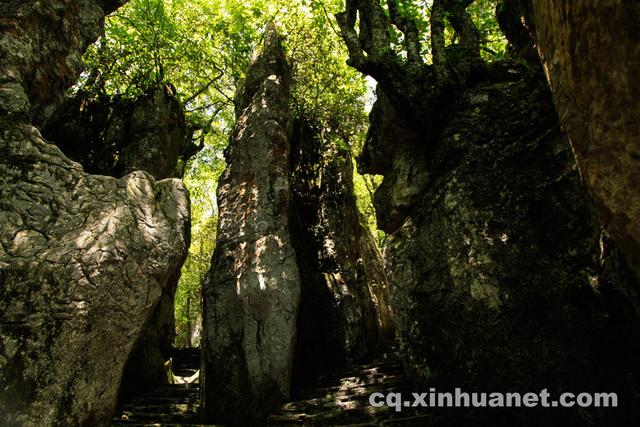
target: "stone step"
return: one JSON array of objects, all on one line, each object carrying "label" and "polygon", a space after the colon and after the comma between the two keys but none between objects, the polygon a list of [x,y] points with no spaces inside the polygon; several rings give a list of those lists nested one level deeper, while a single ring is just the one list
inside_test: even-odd
[{"label": "stone step", "polygon": [[197,396],[189,395],[188,396],[178,397],[166,397],[158,396],[140,397],[132,399],[129,403],[135,405],[145,406],[146,405],[152,405],[175,404],[189,404],[194,402],[198,402]]},{"label": "stone step", "polygon": [[[398,413],[391,408],[387,407],[376,408],[369,406],[352,409],[345,409],[335,408],[316,413],[306,413],[273,415],[269,417],[268,425],[272,427],[279,427],[299,425],[310,426],[340,426],[363,425],[418,425],[425,427],[430,426],[424,422],[430,421],[430,417],[421,413],[417,410],[408,409]],[[418,421],[424,423],[419,424]]]},{"label": "stone step", "polygon": [[307,402],[316,402],[320,403],[331,402],[335,402],[347,400],[359,400],[368,399],[371,393],[378,392],[386,393],[389,392],[401,392],[411,389],[411,383],[405,379],[404,380],[391,383],[384,382],[377,385],[362,386],[345,389],[335,387],[331,388],[317,389],[300,394],[296,396],[294,401],[284,404],[281,408],[287,408]]},{"label": "stone step", "polygon": [[401,392],[408,393],[414,389],[412,382],[404,373],[398,349],[398,341],[391,341],[379,349],[369,363],[324,374],[318,379],[316,387],[296,392],[293,400],[284,404],[268,418],[268,425],[272,427],[299,426],[350,426],[354,427],[381,426],[415,426],[430,427],[435,425],[422,408],[404,408],[399,412],[385,406],[378,408],[372,407],[369,403],[369,396],[375,392]]},{"label": "stone step", "polygon": [[318,384],[339,379],[350,376],[363,376],[381,374],[402,374],[403,370],[398,361],[389,360],[383,363],[375,364],[370,364],[358,367],[354,369],[346,369],[321,375],[318,379]]},{"label": "stone step", "polygon": [[199,412],[186,412],[182,413],[178,412],[175,413],[171,412],[162,412],[154,410],[153,412],[145,412],[138,410],[133,411],[123,411],[121,415],[113,420],[116,421],[120,421],[124,420],[131,421],[157,423],[199,423]]},{"label": "stone step", "polygon": [[[321,376],[313,388],[296,392],[292,401],[285,403],[269,417],[268,426],[350,426],[354,427],[379,426],[431,427],[436,425],[428,415],[418,409],[404,408],[400,413],[389,407],[374,408],[369,403],[369,396],[375,392],[408,392],[413,390],[411,380],[404,374],[398,351],[398,343],[393,341],[380,348],[367,363],[362,365],[327,373]],[[206,426],[201,423],[199,412],[199,384],[178,384],[162,386],[136,397],[120,407],[112,425],[143,426]],[[196,373],[199,368],[199,357],[183,353],[174,355],[173,369],[175,374],[181,376],[190,376]]]},{"label": "stone step", "polygon": [[133,427],[192,427],[223,427],[221,426],[212,424],[190,423],[166,423],[164,422],[160,423],[156,422],[146,423],[138,421],[122,420],[114,420],[112,423],[113,426],[121,425]]},{"label": "stone step", "polygon": [[194,375],[197,371],[198,373],[198,369],[179,369],[173,368],[172,370],[173,374],[177,376],[188,377]]},{"label": "stone step", "polygon": [[[115,426],[123,425],[130,426],[159,426],[163,427],[174,426],[212,426],[202,423],[200,415],[200,390],[198,384],[171,384],[157,387],[141,394],[120,405],[111,424]],[[179,376],[190,376],[197,373],[198,363],[179,364],[174,370]]]},{"label": "stone step", "polygon": [[197,412],[199,408],[196,406],[199,402],[196,401],[188,403],[183,403],[167,402],[160,404],[148,404],[144,405],[131,403],[122,405],[123,411],[131,412],[135,411],[146,412],[167,412],[176,413]]},{"label": "stone step", "polygon": [[167,385],[159,387],[147,392],[143,393],[138,397],[178,397],[199,396],[199,384],[175,384],[173,385]]}]

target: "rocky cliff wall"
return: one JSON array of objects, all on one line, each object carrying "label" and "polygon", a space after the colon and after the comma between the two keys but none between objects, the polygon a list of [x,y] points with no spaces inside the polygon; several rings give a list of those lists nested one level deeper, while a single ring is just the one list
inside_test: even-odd
[{"label": "rocky cliff wall", "polygon": [[439,132],[429,140],[411,130],[417,127],[398,116],[382,91],[371,115],[372,125],[360,164],[365,172],[384,173],[385,179],[375,198],[378,215],[394,221],[383,221],[391,235],[385,252],[393,306],[407,368],[426,387],[450,390],[458,386],[469,390],[536,391],[548,388],[551,393],[573,390],[616,390],[629,405],[625,411],[611,412],[595,410],[546,412],[507,410],[499,414],[458,410],[443,417],[442,423],[490,423],[494,425],[600,425],[637,419],[634,404],[639,372],[633,360],[640,354],[638,344],[638,314],[625,292],[637,286],[634,276],[600,231],[600,227],[584,192],[568,141],[561,131],[553,104],[542,74],[534,68],[499,62],[488,67],[483,76],[444,103]]},{"label": "rocky cliff wall", "polygon": [[0,62],[0,146],[3,152],[0,167],[0,424],[9,426],[106,425],[113,412],[125,363],[144,325],[151,317],[163,291],[177,274],[186,254],[188,243],[189,204],[187,191],[178,180],[156,181],[145,172],[136,172],[120,178],[87,175],[79,164],[67,159],[57,147],[46,142],[31,122],[42,123],[61,102],[65,89],[78,77],[80,53],[98,36],[105,15],[123,1],[61,1],[29,2],[10,1],[1,3]]},{"label": "rocky cliff wall", "polygon": [[640,84],[637,77],[640,72],[640,4],[634,1],[614,0],[601,1],[585,0],[504,0],[504,8],[512,10],[507,33],[515,44],[534,46],[544,66],[561,123],[569,138],[579,169],[602,223],[624,252],[631,257],[631,264],[640,275],[640,140]]}]

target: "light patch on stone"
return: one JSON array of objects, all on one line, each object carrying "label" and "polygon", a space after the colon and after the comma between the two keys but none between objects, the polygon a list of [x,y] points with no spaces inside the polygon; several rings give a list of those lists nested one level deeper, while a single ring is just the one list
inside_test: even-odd
[{"label": "light patch on stone", "polygon": [[498,288],[492,285],[487,283],[483,283],[478,280],[473,280],[471,283],[471,294],[474,299],[482,301],[486,304],[487,307],[494,309],[497,309],[501,306],[500,295]]},{"label": "light patch on stone", "polygon": [[481,94],[477,94],[471,95],[470,99],[470,103],[474,105],[486,102],[490,99],[489,98],[488,94],[483,93]]}]

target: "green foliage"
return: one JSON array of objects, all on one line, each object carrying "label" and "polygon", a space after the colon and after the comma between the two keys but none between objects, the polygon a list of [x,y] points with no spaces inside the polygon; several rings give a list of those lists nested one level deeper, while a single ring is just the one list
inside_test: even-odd
[{"label": "green foliage", "polygon": [[375,191],[382,182],[383,177],[379,175],[361,175],[354,172],[354,192],[356,196],[356,200],[357,206],[365,222],[363,225],[369,228],[379,247],[383,249],[387,234],[377,228],[375,210],[372,202]]},{"label": "green foliage", "polygon": [[294,86],[292,90],[294,115],[322,126],[327,126],[340,135],[343,140],[348,143],[365,132],[367,121],[366,112],[363,107],[363,102],[367,89],[363,76],[355,70],[346,65],[347,53],[342,41],[329,17],[340,10],[341,2],[304,1],[287,6],[286,15],[280,13],[277,20],[279,27],[286,37],[286,45],[293,67]]},{"label": "green foliage", "polygon": [[188,256],[183,268],[175,299],[176,333],[177,333],[175,345],[188,347],[199,345],[199,339],[201,312],[201,290],[202,284],[209,267],[216,240],[217,210],[215,195],[218,180],[225,167],[221,146],[210,142],[199,155],[192,159],[188,166],[184,181],[190,193],[192,222],[191,226],[191,243]]},{"label": "green foliage", "polygon": [[[201,314],[200,289],[214,249],[217,219],[215,193],[218,179],[224,168],[223,150],[234,124],[233,97],[236,89],[250,63],[252,54],[260,42],[262,32],[269,22],[275,22],[285,37],[285,45],[292,61],[294,77],[292,110],[296,116],[332,130],[357,155],[361,149],[367,126],[366,98],[371,95],[371,87],[359,73],[346,65],[347,53],[332,16],[343,8],[343,0],[293,0],[289,2],[278,0],[132,0],[107,19],[104,35],[85,55],[87,69],[77,88],[90,93],[136,97],[159,82],[172,82],[179,98],[185,105],[189,124],[205,142],[205,149],[189,162],[184,180],[191,194],[192,208],[192,242],[176,296],[177,345],[197,345],[191,339]],[[477,0],[469,10],[483,35],[487,55],[498,56],[504,51],[504,44],[493,15],[496,0]],[[386,236],[376,228],[372,196],[382,178],[354,174],[354,186],[358,205],[365,221],[381,246]],[[416,18],[423,41],[424,56],[429,56],[429,21],[431,0],[396,0],[399,15]],[[392,29],[396,48],[401,51],[401,33]],[[457,36],[448,27],[449,43]]]},{"label": "green foliage", "polygon": [[500,59],[504,57],[506,52],[507,42],[498,25],[495,15],[498,0],[476,0],[468,9],[468,10],[482,37],[481,52],[485,60]]},{"label": "green foliage", "polygon": [[[500,29],[495,16],[495,12],[498,0],[475,0],[467,9],[480,33],[482,38],[481,43],[482,54],[485,60],[494,60],[503,58],[506,51],[507,42]],[[429,61],[431,57],[430,23],[433,0],[393,0],[397,6],[399,15],[415,20],[420,35],[423,56]],[[393,47],[397,53],[403,53],[402,34],[396,27],[390,26]],[[455,43],[458,36],[447,20],[445,31],[447,44]],[[387,0],[383,0],[382,2],[388,15]]]}]

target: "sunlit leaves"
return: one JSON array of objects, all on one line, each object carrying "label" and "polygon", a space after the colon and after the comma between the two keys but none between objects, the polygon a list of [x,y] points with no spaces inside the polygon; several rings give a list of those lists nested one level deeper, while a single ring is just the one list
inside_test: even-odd
[{"label": "sunlit leaves", "polygon": [[[504,56],[507,42],[500,30],[495,17],[496,4],[498,0],[475,0],[467,9],[479,31],[481,35],[481,44],[482,54],[486,60],[500,59]],[[423,57],[430,63],[431,57],[431,38],[429,22],[431,18],[433,0],[392,0],[398,9],[399,14],[415,20],[419,31]],[[402,32],[394,26],[390,26],[390,32],[393,50],[401,56],[405,55],[402,44]],[[458,41],[458,36],[449,22],[445,21],[446,25],[445,30],[446,41],[449,45]],[[388,14],[387,0],[381,0],[383,7]]]}]

